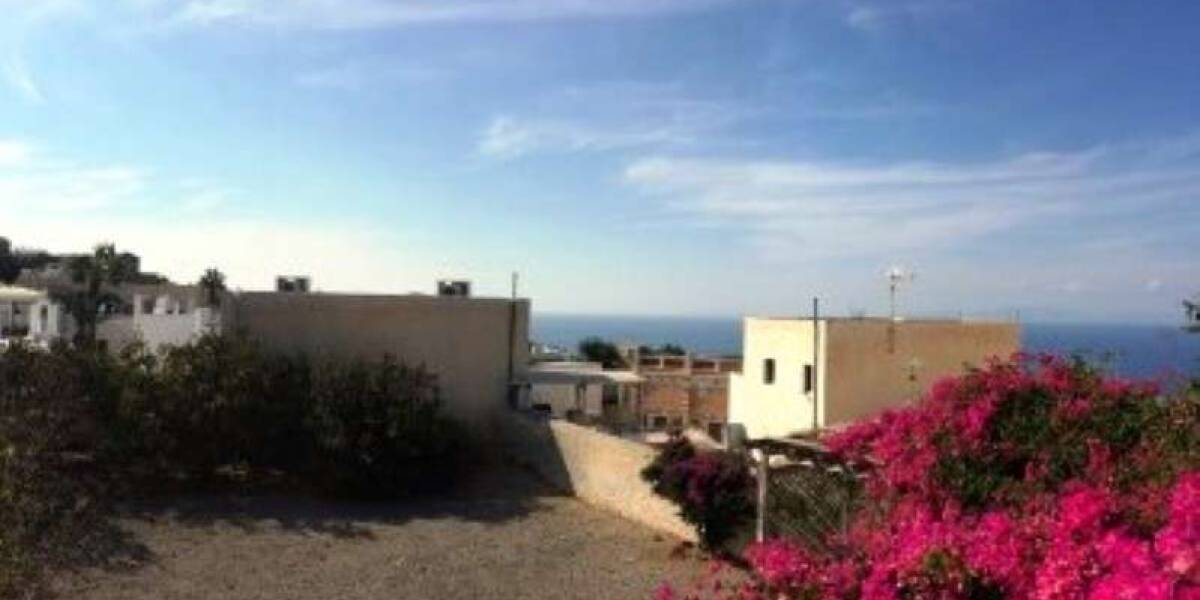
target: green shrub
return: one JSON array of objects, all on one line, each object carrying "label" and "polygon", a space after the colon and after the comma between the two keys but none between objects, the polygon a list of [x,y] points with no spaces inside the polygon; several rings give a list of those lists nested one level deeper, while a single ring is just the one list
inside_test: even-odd
[{"label": "green shrub", "polygon": [[456,425],[442,416],[435,377],[423,368],[408,367],[387,356],[379,362],[325,363],[312,370],[309,425],[314,441],[321,483],[337,491],[366,496],[392,496],[429,488],[449,479],[461,455],[463,435]]},{"label": "green shrub", "polygon": [[157,356],[136,345],[116,355],[63,345],[44,351],[18,345],[0,354],[0,598],[31,587],[43,569],[70,563],[104,524],[104,507],[113,496],[226,486],[267,473],[303,489],[359,497],[391,497],[451,483],[465,453],[464,431],[442,415],[436,377],[423,368],[404,365],[391,358],[370,362],[268,356],[258,345],[243,337],[207,337]]},{"label": "green shrub", "polygon": [[79,371],[73,368],[83,357],[63,348],[51,355],[17,345],[4,353],[0,362],[0,598],[26,594],[37,588],[41,571],[67,563],[75,553],[83,550],[81,541],[89,538],[102,514],[103,486],[90,461],[88,451],[97,446],[101,432]]}]

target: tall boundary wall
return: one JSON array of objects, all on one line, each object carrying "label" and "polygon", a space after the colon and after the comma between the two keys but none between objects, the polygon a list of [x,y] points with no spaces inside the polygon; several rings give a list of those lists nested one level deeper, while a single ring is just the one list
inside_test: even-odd
[{"label": "tall boundary wall", "polygon": [[550,485],[587,503],[610,511],[655,530],[690,541],[697,539],[694,529],[680,518],[675,505],[653,493],[651,486],[641,478],[640,472],[656,457],[656,450],[648,445],[624,439],[561,420],[532,416],[516,412],[507,412],[499,417],[496,429],[508,454],[519,463],[533,470]]}]

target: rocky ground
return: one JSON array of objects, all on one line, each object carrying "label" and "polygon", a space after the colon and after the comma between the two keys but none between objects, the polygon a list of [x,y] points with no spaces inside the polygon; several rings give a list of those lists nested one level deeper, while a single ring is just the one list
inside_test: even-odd
[{"label": "rocky ground", "polygon": [[678,541],[567,497],[552,494],[522,472],[502,470],[481,477],[456,493],[417,500],[384,504],[339,502],[283,496],[187,497],[129,509],[119,522],[134,547],[127,560],[109,567],[61,575],[53,584],[61,598],[109,600],[214,600],[219,599],[320,600],[477,598],[558,600],[575,598],[648,599],[663,580],[687,584],[706,567],[690,553],[680,556]]}]

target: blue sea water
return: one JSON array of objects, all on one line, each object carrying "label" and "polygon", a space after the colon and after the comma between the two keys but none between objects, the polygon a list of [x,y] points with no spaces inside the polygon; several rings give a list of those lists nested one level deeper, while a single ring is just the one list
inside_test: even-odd
[{"label": "blue sea water", "polygon": [[[1200,334],[1189,334],[1172,325],[1024,323],[1022,327],[1022,350],[1081,356],[1115,373],[1129,377],[1200,376]],[[651,345],[674,343],[698,353],[720,355],[738,355],[741,351],[741,320],[733,318],[644,317],[534,314],[531,336],[535,341],[573,348],[585,337],[597,336],[614,341]]]}]

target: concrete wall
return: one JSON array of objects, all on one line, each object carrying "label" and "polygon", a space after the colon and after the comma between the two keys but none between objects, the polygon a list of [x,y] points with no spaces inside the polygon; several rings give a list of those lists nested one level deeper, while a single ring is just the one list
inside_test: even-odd
[{"label": "concrete wall", "polygon": [[692,541],[696,539],[694,530],[679,518],[677,506],[655,495],[649,485],[641,479],[640,471],[654,459],[657,451],[650,446],[593,430],[561,420],[537,418],[514,412],[499,415],[496,430],[502,432],[505,447],[512,457],[536,471],[547,483],[588,503],[611,511],[653,529]]},{"label": "concrete wall", "polygon": [[896,322],[876,320],[836,320],[830,322],[826,345],[827,369],[827,414],[824,420],[825,425],[839,424],[875,414],[886,408],[905,405],[919,398],[933,383],[942,378],[962,374],[966,365],[981,365],[988,357],[1007,357],[1019,349],[1019,326],[1014,323],[992,322],[925,321]]},{"label": "concrete wall", "polygon": [[106,318],[98,323],[96,327],[96,339],[104,343],[111,351],[119,351],[133,343],[138,339],[134,326],[133,317],[126,315],[117,315]]},{"label": "concrete wall", "polygon": [[522,375],[528,362],[529,301],[493,299],[325,294],[263,293],[244,293],[237,296],[234,318],[237,328],[260,340],[269,351],[373,359],[389,354],[409,364],[423,364],[437,376],[447,412],[471,425],[484,426],[494,414],[507,407],[510,356],[515,376]]},{"label": "concrete wall", "polygon": [[[811,320],[755,318],[745,318],[743,326],[743,357],[742,374],[730,374],[729,423],[742,423],[751,438],[779,437],[810,430],[815,422],[819,424],[823,418],[819,408],[820,402],[817,394],[824,398],[826,389],[818,384],[816,393],[805,393],[803,388],[804,366],[814,364],[814,324]],[[775,361],[775,380],[770,384],[764,382],[765,362],[768,358]],[[820,382],[825,380],[823,359],[815,371]],[[822,346],[826,337],[827,324],[823,321],[819,324]],[[825,357],[825,350],[821,349],[820,356]]]}]

